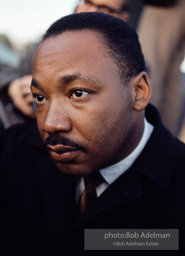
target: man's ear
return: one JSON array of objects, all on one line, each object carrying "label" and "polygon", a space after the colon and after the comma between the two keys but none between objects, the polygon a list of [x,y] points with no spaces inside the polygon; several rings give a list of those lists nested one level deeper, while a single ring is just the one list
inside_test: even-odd
[{"label": "man's ear", "polygon": [[131,83],[133,91],[133,95],[134,109],[137,111],[141,111],[145,109],[149,102],[151,98],[151,89],[150,80],[148,76],[145,72],[141,72],[134,78],[133,79]]}]

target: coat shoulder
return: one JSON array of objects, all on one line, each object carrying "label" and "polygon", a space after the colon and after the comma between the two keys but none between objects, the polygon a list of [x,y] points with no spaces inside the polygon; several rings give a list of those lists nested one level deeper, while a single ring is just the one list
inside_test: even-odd
[{"label": "coat shoulder", "polygon": [[0,159],[1,163],[6,161],[10,162],[13,161],[17,158],[22,156],[22,160],[23,162],[25,158],[28,159],[34,155],[38,154],[37,153],[35,149],[34,145],[39,145],[40,149],[44,149],[43,144],[38,131],[36,123],[31,124],[29,123],[24,123],[26,124],[21,124],[15,125],[4,131],[0,136]]}]

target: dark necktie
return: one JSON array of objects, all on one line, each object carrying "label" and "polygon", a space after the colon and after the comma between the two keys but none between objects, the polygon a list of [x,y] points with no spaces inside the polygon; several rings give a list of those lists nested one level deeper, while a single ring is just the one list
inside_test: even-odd
[{"label": "dark necktie", "polygon": [[102,176],[101,176],[99,172],[97,172],[88,177],[84,177],[85,189],[80,198],[78,204],[78,206],[80,214],[83,214],[92,204],[96,199],[97,198],[96,191],[96,187],[102,183],[104,182],[104,180]]}]

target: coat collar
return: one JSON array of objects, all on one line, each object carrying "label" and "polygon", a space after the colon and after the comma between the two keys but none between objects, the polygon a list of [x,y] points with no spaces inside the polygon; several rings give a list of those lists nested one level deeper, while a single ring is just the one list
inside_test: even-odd
[{"label": "coat collar", "polygon": [[138,158],[135,162],[134,165],[137,170],[137,172],[141,174],[150,180],[154,184],[155,184],[162,193],[165,193],[169,186],[173,173],[175,165],[176,157],[176,139],[166,128],[162,123],[160,117],[159,113],[155,107],[150,104],[146,109],[146,117],[149,122],[154,125],[154,130],[147,144],[142,152]]}]

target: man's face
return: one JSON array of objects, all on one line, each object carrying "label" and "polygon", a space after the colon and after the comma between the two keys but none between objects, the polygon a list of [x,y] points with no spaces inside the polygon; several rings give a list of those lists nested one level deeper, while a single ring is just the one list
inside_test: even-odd
[{"label": "man's face", "polygon": [[126,16],[123,16],[123,12],[122,10],[123,0],[84,0],[80,2],[76,9],[77,14],[78,13],[83,12],[97,12],[99,11],[108,14],[125,19]]},{"label": "man's face", "polygon": [[32,91],[33,95],[36,99],[37,109],[36,111],[38,127],[41,137],[45,144],[49,153],[55,162],[59,170],[65,173],[79,175],[84,175],[89,174],[99,169],[113,164],[121,160],[131,152],[135,146],[134,138],[136,129],[133,106],[133,93],[132,82],[126,87],[120,76],[119,70],[113,59],[107,55],[102,42],[102,38],[100,34],[92,31],[85,30],[79,31],[66,32],[56,37],[45,40],[42,44],[37,53],[34,64],[32,87]]}]

